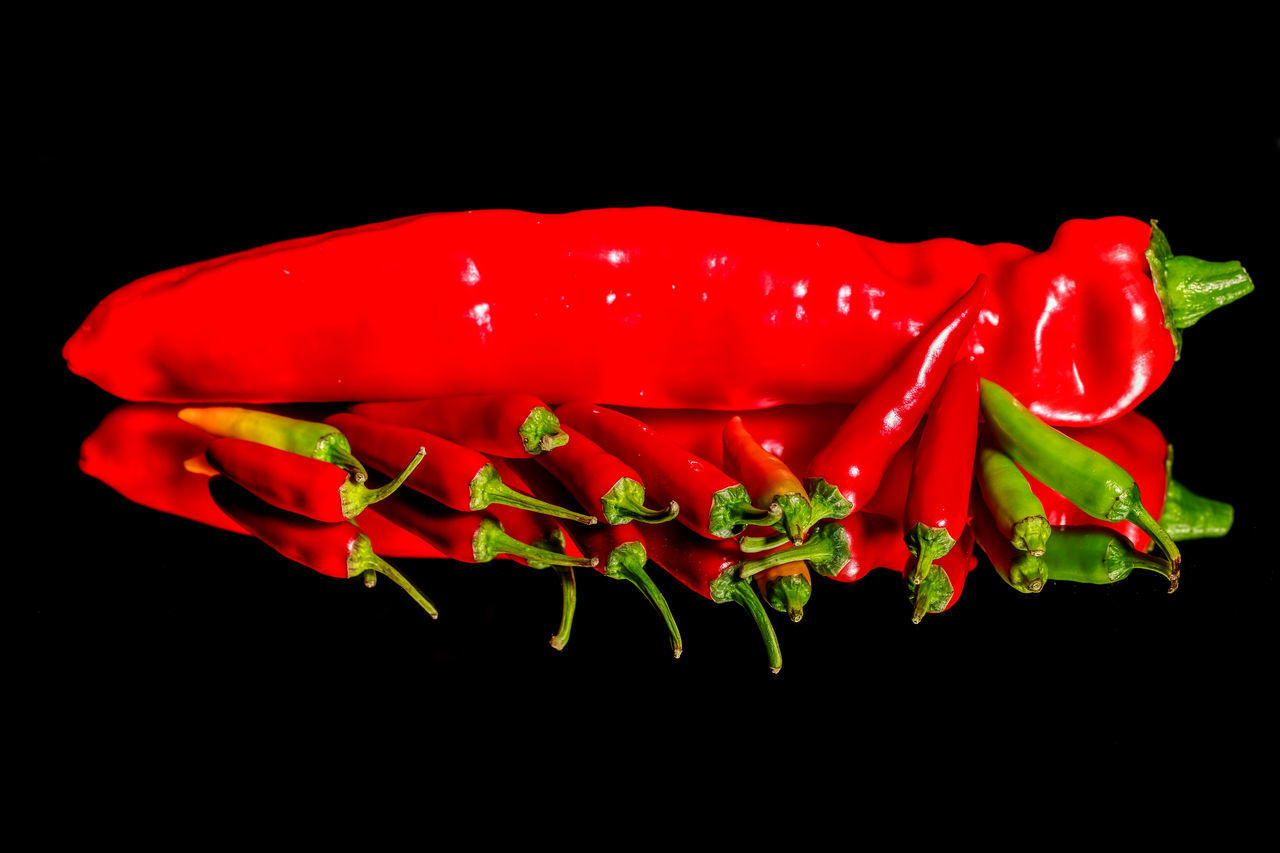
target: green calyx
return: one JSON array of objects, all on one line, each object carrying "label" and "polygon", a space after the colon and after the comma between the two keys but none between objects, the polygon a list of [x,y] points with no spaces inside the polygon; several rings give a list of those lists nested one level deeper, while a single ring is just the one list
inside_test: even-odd
[{"label": "green calyx", "polygon": [[[390,579],[404,590],[434,619],[438,618],[438,611],[434,604],[422,594],[399,571],[373,552],[370,539],[365,533],[359,533],[348,554],[347,565],[349,577],[363,577],[366,572],[373,571]],[[370,586],[366,578],[366,586]]]},{"label": "green calyx", "polygon": [[709,514],[708,531],[714,536],[720,538],[730,538],[738,534],[747,526],[775,526],[781,518],[781,508],[776,504],[772,504],[769,508],[762,510],[753,505],[745,487],[738,483],[715,492],[713,496],[711,510]]},{"label": "green calyx", "polygon": [[481,520],[472,539],[472,550],[476,562],[488,562],[501,555],[519,557],[525,560],[530,567],[539,568],[562,566],[592,567],[598,563],[598,558],[573,557],[552,550],[539,548],[516,539],[507,534],[500,523],[493,519],[486,518]]},{"label": "green calyx", "polygon": [[671,501],[667,507],[652,509],[645,506],[646,494],[644,486],[630,477],[622,477],[601,499],[605,521],[612,525],[623,524],[635,521],[646,523],[662,523],[672,520],[678,515],[679,507],[675,501]]},{"label": "green calyx", "polygon": [[764,642],[771,672],[776,673],[780,671],[782,664],[780,645],[766,610],[749,582],[736,576],[736,567],[731,567],[711,582],[709,592],[713,601],[719,603],[734,601],[746,609],[756,624]]},{"label": "green calyx", "polygon": [[912,622],[918,625],[927,613],[935,613],[942,612],[950,601],[954,592],[953,585],[944,571],[931,572],[920,584],[909,584],[913,600]]},{"label": "green calyx", "polygon": [[1009,541],[1014,548],[1032,555],[1044,555],[1053,528],[1044,515],[1038,515],[1021,519],[1012,524]]},{"label": "green calyx", "polygon": [[1234,520],[1234,510],[1231,504],[1201,496],[1191,491],[1174,479],[1172,474],[1173,446],[1169,445],[1167,449],[1165,470],[1167,486],[1165,501],[1159,522],[1175,541],[1223,537],[1229,532]]},{"label": "green calyx", "polygon": [[558,418],[549,410],[543,407],[534,407],[527,418],[518,429],[522,444],[528,453],[536,455],[564,445],[569,441],[569,435],[561,430]]},{"label": "green calyx", "polygon": [[483,509],[491,504],[496,503],[585,524],[594,524],[598,522],[594,516],[590,516],[551,504],[513,489],[502,482],[496,469],[490,464],[485,464],[475,476],[469,485],[470,495],[469,508],[473,511]]},{"label": "green calyx", "polygon": [[647,552],[643,544],[637,540],[623,543],[612,549],[607,559],[604,573],[607,577],[629,581],[636,586],[663,619],[668,629],[674,658],[678,659],[682,653],[682,637],[665,597],[644,569],[647,562]]},{"label": "green calyx", "polygon": [[1189,256],[1173,255],[1166,238],[1153,219],[1149,245],[1146,254],[1153,281],[1164,309],[1166,325],[1175,342],[1176,357],[1180,358],[1182,346],[1181,330],[1193,325],[1209,312],[1245,296],[1253,290],[1253,281],[1238,261],[1208,262]]},{"label": "green calyx", "polygon": [[811,598],[812,584],[804,574],[791,574],[769,579],[765,584],[765,601],[776,611],[787,614],[792,622],[800,622],[803,616],[803,608]]},{"label": "green calyx", "polygon": [[365,468],[353,454],[347,438],[341,432],[327,432],[316,441],[312,457],[330,462],[348,471],[353,481],[357,483],[364,483],[368,478],[368,474]]},{"label": "green calyx", "polygon": [[339,488],[339,495],[343,514],[348,519],[353,518],[370,505],[388,497],[398,489],[419,465],[425,456],[425,447],[420,447],[417,453],[404,470],[391,482],[377,489],[369,489],[360,482],[349,478]]},{"label": "green calyx", "polygon": [[830,577],[837,575],[851,559],[851,539],[844,525],[828,523],[818,527],[803,544],[782,549],[753,560],[740,564],[739,577],[748,578],[763,571],[790,562],[802,560],[807,561],[813,570]]},{"label": "green calyx", "polygon": [[[841,519],[846,517],[852,512],[852,505],[844,496],[837,487],[829,483],[823,478],[806,478],[804,485],[809,497],[810,508],[808,520],[800,539],[810,528],[822,520],[831,519]],[[801,540],[793,538],[797,543]]]},{"label": "green calyx", "polygon": [[920,585],[929,574],[934,561],[946,555],[954,546],[956,540],[943,528],[937,528],[918,522],[913,528],[904,534],[904,541],[909,551],[916,559],[909,581],[913,585]]}]

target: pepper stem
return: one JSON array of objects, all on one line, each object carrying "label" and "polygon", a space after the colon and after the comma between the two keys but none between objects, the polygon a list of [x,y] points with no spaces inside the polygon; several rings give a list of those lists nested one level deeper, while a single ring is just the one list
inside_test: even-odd
[{"label": "pepper stem", "polygon": [[561,430],[558,418],[549,410],[544,407],[535,406],[518,430],[522,443],[528,453],[535,455],[563,445],[569,441],[569,435]]},{"label": "pepper stem", "polygon": [[951,598],[954,592],[954,587],[944,571],[932,572],[918,585],[911,586],[915,596],[913,609],[912,620],[914,624],[919,624],[927,613],[941,612]]},{"label": "pepper stem", "polygon": [[321,439],[317,446],[317,456],[348,471],[352,480],[357,483],[365,483],[368,478],[367,470],[351,451],[350,447],[345,445],[345,437],[338,433],[331,433]]},{"label": "pepper stem", "polygon": [[913,585],[920,585],[928,575],[934,561],[946,555],[955,544],[955,539],[943,528],[937,528],[919,522],[904,535],[904,541],[909,551],[915,558],[915,565],[908,581]]},{"label": "pepper stem", "polygon": [[850,560],[850,538],[846,529],[838,523],[825,524],[803,544],[784,548],[756,559],[742,563],[739,569],[739,577],[748,578],[762,571],[790,562],[805,560],[819,573],[834,577]]},{"label": "pepper stem", "polygon": [[533,567],[540,568],[551,566],[572,567],[570,566],[592,567],[598,564],[598,558],[574,557],[537,547],[521,541],[507,534],[499,522],[488,517],[480,521],[472,541],[473,552],[478,562],[487,562],[502,554],[523,558]]},{"label": "pepper stem", "polygon": [[389,578],[403,589],[434,619],[438,619],[438,611],[434,604],[422,594],[394,567],[373,552],[370,539],[365,533],[358,533],[348,556],[347,563],[349,577],[361,576],[367,571],[372,570]]},{"label": "pepper stem", "polygon": [[524,493],[515,490],[503,483],[495,468],[490,464],[485,464],[472,480],[470,486],[471,499],[470,504],[472,510],[483,509],[492,503],[496,503],[551,516],[575,521],[585,524],[597,524],[597,518],[551,504]]},{"label": "pepper stem", "polygon": [[740,550],[744,553],[757,553],[771,550],[793,542],[787,534],[780,534],[772,537],[743,537],[738,540]]},{"label": "pepper stem", "polygon": [[722,601],[732,600],[746,609],[756,624],[764,641],[770,669],[774,675],[780,671],[782,664],[780,645],[765,608],[748,582],[740,578],[734,579],[730,575],[720,578],[724,581],[717,590],[717,600]]},{"label": "pepper stem", "polygon": [[573,568],[569,566],[555,566],[555,570],[559,576],[562,589],[562,610],[560,626],[557,632],[549,641],[553,649],[562,650],[569,640],[574,615],[576,611],[576,579]]},{"label": "pepper stem", "polygon": [[392,495],[414,471],[425,457],[426,451],[425,447],[421,447],[405,469],[391,482],[377,489],[370,489],[359,482],[349,479],[339,487],[339,491],[343,514],[349,519],[355,517],[367,507]]},{"label": "pepper stem", "polygon": [[632,478],[623,477],[600,499],[606,523],[617,525],[637,521],[645,523],[662,523],[672,520],[678,515],[679,506],[673,499],[666,508],[652,509],[644,506],[646,495],[644,486]]},{"label": "pepper stem", "polygon": [[740,533],[744,527],[753,525],[764,526],[774,526],[781,516],[781,508],[776,502],[762,510],[753,505],[745,486],[739,483],[724,488],[714,493],[708,523],[708,530],[713,536],[721,538],[730,538]]},{"label": "pepper stem", "polygon": [[1150,242],[1146,254],[1155,286],[1165,310],[1166,325],[1174,337],[1177,355],[1181,354],[1181,330],[1191,326],[1209,312],[1232,302],[1252,292],[1254,287],[1250,277],[1238,261],[1208,262],[1189,256],[1173,255],[1166,238],[1153,219]]},{"label": "pepper stem", "polygon": [[1175,592],[1179,584],[1181,556],[1178,547],[1172,538],[1165,530],[1150,514],[1140,502],[1135,500],[1129,508],[1128,519],[1153,538],[1168,557],[1170,565],[1170,572],[1168,576],[1170,583],[1169,593]]},{"label": "pepper stem", "polygon": [[665,597],[643,567],[647,561],[647,553],[645,547],[638,541],[623,543],[614,548],[607,559],[604,573],[607,577],[626,580],[634,584],[662,617],[668,629],[673,655],[677,659],[681,657],[683,649],[681,634]]},{"label": "pepper stem", "polygon": [[792,622],[800,622],[803,617],[803,607],[811,599],[812,585],[810,580],[805,574],[789,574],[771,578],[764,582],[764,594],[767,602],[773,609],[786,614]]},{"label": "pepper stem", "polygon": [[1227,535],[1233,523],[1234,511],[1231,504],[1200,496],[1170,478],[1160,522],[1173,540],[1178,541],[1205,538],[1217,538]]}]

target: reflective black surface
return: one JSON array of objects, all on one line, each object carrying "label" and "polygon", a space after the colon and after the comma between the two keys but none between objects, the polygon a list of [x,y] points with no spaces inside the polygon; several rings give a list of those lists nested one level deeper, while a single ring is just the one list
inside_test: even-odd
[{"label": "reflective black surface", "polygon": [[[34,366],[43,402],[14,422],[36,436],[39,467],[27,467],[21,443],[9,449],[40,494],[11,525],[37,518],[50,529],[10,564],[9,606],[17,608],[24,641],[18,668],[32,696],[146,696],[168,708],[280,707],[337,721],[364,704],[395,708],[568,706],[604,718],[618,714],[618,700],[698,709],[689,721],[698,730],[734,718],[780,718],[794,702],[815,729],[898,725],[912,714],[989,724],[982,736],[1018,742],[1083,732],[1102,741],[1213,737],[1207,723],[1183,711],[1206,696],[1231,714],[1250,712],[1274,669],[1278,563],[1273,532],[1275,350],[1277,137],[1263,128],[1210,139],[1096,138],[1084,130],[991,126],[984,134],[912,132],[889,139],[852,138],[835,127],[800,127],[785,136],[740,122],[690,135],[656,122],[642,128],[560,125],[526,115],[479,138],[459,136],[457,127],[346,146],[301,139],[196,139],[44,145],[31,156],[40,192],[34,248],[41,272],[28,286],[48,299],[22,373]],[[1255,293],[1186,331],[1184,357],[1163,387],[1141,406],[1177,447],[1177,477],[1191,489],[1236,505],[1236,527],[1226,540],[1186,543],[1182,589],[1170,597],[1159,577],[1138,576],[1108,588],[1055,584],[1037,597],[1017,595],[982,565],[953,610],[912,626],[897,576],[883,571],[850,588],[820,580],[802,624],[776,619],[785,667],[772,677],[751,620],[734,605],[712,605],[653,569],[684,633],[685,655],[672,661],[660,621],[633,587],[581,570],[573,639],[563,653],[548,647],[560,613],[556,577],[513,564],[397,563],[442,610],[434,624],[390,582],[369,590],[292,565],[257,542],[135,506],[77,469],[77,446],[117,401],[64,369],[58,349],[100,297],[144,274],[270,242],[423,211],[499,207],[557,211],[618,204],[659,204],[833,225],[895,241],[941,236],[1044,247],[1062,219],[1117,214],[1159,219],[1177,253],[1242,261],[1258,285]]]}]

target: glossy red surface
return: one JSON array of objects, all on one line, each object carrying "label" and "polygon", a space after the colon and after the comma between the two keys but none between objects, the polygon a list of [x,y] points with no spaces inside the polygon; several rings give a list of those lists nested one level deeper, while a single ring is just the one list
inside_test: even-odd
[{"label": "glossy red surface", "polygon": [[901,356],[911,342],[983,273],[992,281],[973,346],[983,372],[1052,423],[1096,424],[1128,411],[1163,381],[1173,363],[1173,344],[1144,257],[1150,225],[1124,217],[1067,221],[1044,253],[1005,243],[977,246],[948,238],[903,245],[864,238],[836,228],[654,207],[637,207],[545,214],[503,210],[426,214],[275,244],[150,275],[107,296],[63,348],[71,369],[127,400],[264,401],[402,400],[476,393],[532,393],[552,403],[584,398],[606,405],[751,409],[781,404],[855,401]]}]

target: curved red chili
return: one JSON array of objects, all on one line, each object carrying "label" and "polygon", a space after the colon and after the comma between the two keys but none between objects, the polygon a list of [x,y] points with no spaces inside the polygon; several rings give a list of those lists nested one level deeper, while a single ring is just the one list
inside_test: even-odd
[{"label": "curved red chili", "polygon": [[906,354],[856,406],[828,443],[808,464],[808,476],[823,479],[840,490],[855,512],[871,498],[891,460],[915,431],[939,390],[963,343],[975,323],[987,289],[986,276],[979,278],[913,345]]},{"label": "curved red chili", "polygon": [[567,425],[561,425],[562,432],[569,439],[558,453],[539,455],[536,462],[556,479],[588,513],[605,520],[609,526],[626,524],[635,521],[647,523],[665,523],[675,518],[680,510],[677,501],[671,500],[666,507],[654,508],[645,506],[646,490],[639,474],[628,465]]},{"label": "curved red chili", "polygon": [[216,505],[245,529],[272,548],[295,562],[331,577],[348,578],[360,577],[371,571],[388,577],[403,589],[434,619],[439,615],[434,604],[424,596],[396,569],[374,553],[370,538],[354,522],[347,520],[333,523],[314,520],[272,506],[226,478],[218,476],[208,480],[208,488]]},{"label": "curved red chili", "polygon": [[348,411],[379,421],[417,428],[486,454],[514,458],[546,452],[567,443],[568,437],[560,428],[559,421],[540,399],[528,393],[505,393],[501,394],[471,395],[398,402],[372,402],[353,405]]},{"label": "curved red chili", "polygon": [[594,525],[596,518],[548,504],[505,485],[488,459],[478,452],[418,429],[383,423],[350,413],[339,413],[325,419],[346,434],[358,456],[371,466],[384,472],[401,463],[396,461],[408,449],[411,453],[422,447],[426,452],[424,460],[406,480],[407,485],[457,510],[465,511],[483,509],[494,502]]},{"label": "curved red chili", "polygon": [[205,457],[213,469],[274,506],[320,521],[335,522],[354,518],[367,507],[392,495],[419,465],[425,454],[425,448],[420,447],[407,466],[389,483],[377,489],[371,489],[350,478],[347,471],[333,464],[244,439],[218,437],[206,447]]},{"label": "curved red chili", "polygon": [[707,538],[730,538],[751,524],[770,524],[780,516],[779,508],[761,510],[753,505],[744,486],[707,461],[695,456],[661,435],[642,421],[607,408],[589,403],[565,403],[555,409],[562,421],[635,469],[650,492],[663,499],[675,501],[679,507],[678,519],[692,530]]},{"label": "curved red chili", "polygon": [[[1049,423],[1086,425],[1110,420],[1133,408],[1166,378],[1176,356],[1175,331],[1253,287],[1239,263],[1214,265],[1171,255],[1162,234],[1143,221],[1122,217],[1066,221],[1043,253],[1005,243],[977,246],[948,238],[893,245],[832,228],[659,208],[631,208],[544,214],[497,210],[420,215],[275,244],[147,276],[105,297],[63,348],[69,367],[119,397],[150,400],[283,401],[407,400],[467,394],[526,392],[552,403],[585,398],[607,405],[751,409],[781,404],[860,399],[903,355],[918,335],[983,274],[993,282],[972,347],[983,375],[1007,387]],[[796,359],[821,354],[821,368],[797,370]]]},{"label": "curved red chili", "polygon": [[934,560],[951,550],[967,524],[969,499],[978,434],[979,374],[971,359],[963,359],[952,366],[929,410],[921,431],[909,484],[903,519],[906,545],[915,557],[915,564],[909,580],[914,586],[924,581]]}]

